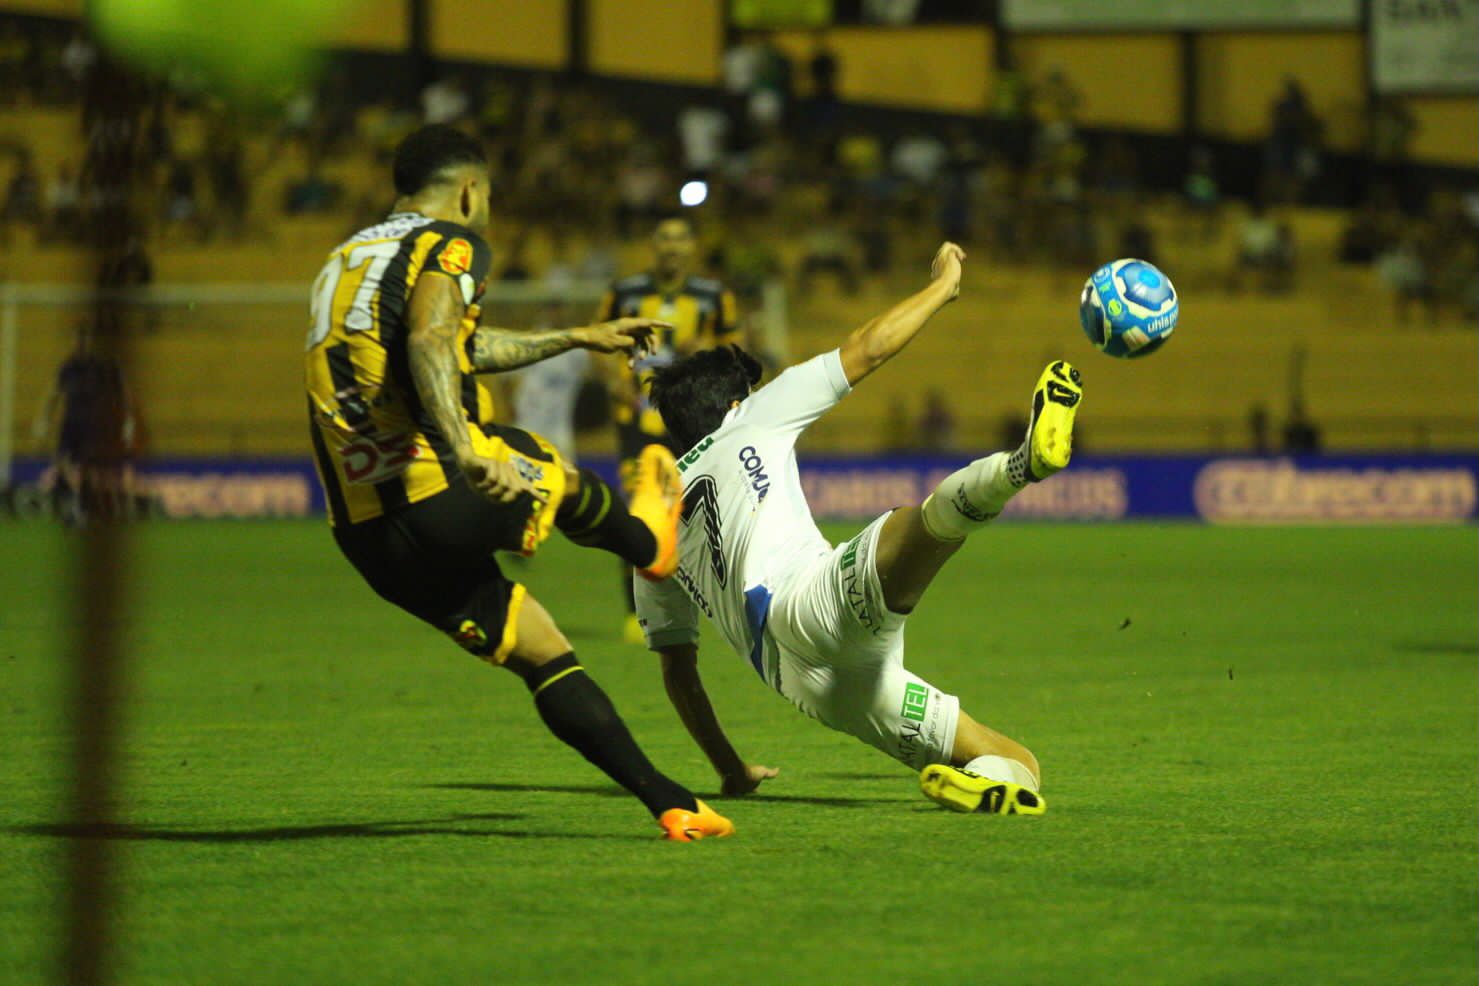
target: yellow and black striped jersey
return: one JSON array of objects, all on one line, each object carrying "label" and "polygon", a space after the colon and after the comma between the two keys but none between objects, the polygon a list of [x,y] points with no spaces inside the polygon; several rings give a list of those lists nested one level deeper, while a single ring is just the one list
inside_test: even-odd
[{"label": "yellow and black striped jersey", "polygon": [[314,285],[306,357],[306,385],[316,466],[327,495],[331,524],[352,524],[380,516],[445,490],[458,467],[449,446],[420,402],[411,377],[407,353],[410,295],[419,278],[428,274],[455,279],[469,308],[457,339],[464,411],[475,448],[484,453],[487,440],[480,425],[492,421],[491,398],[472,373],[471,349],[480,300],[492,262],[488,244],[465,226],[402,212],[360,232],[333,250]]},{"label": "yellow and black striped jersey", "polygon": [[631,425],[635,416],[642,430],[657,437],[665,433],[656,411],[648,406],[645,398],[647,382],[654,370],[692,352],[738,341],[737,308],[734,295],[717,280],[690,276],[673,292],[662,291],[654,274],[649,272],[621,279],[612,284],[601,304],[602,320],[624,317],[645,317],[671,322],[674,328],[664,331],[657,351],[623,372],[636,374],[643,401],[639,411],[618,402],[612,411],[618,425]]}]

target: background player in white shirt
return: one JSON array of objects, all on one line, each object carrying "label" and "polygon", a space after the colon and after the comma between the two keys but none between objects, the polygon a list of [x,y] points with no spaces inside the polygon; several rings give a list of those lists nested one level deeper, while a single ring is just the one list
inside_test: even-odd
[{"label": "background player in white shirt", "polygon": [[538,434],[554,445],[566,462],[578,462],[575,432],[575,410],[581,387],[591,370],[590,354],[584,350],[574,349],[549,359],[532,364],[511,374],[516,389],[513,399],[514,420],[517,427]]},{"label": "background player in white shirt", "polygon": [[948,477],[923,504],[890,511],[843,545],[832,547],[816,528],[801,488],[794,445],[805,429],[908,343],[924,324],[959,293],[964,251],[946,242],[934,258],[929,286],[853,332],[840,348],[793,367],[756,392],[760,366],[736,346],[696,353],[657,373],[650,396],[679,447],[685,504],[677,575],[664,583],[637,582],[637,609],[650,647],[662,655],[666,688],[685,725],[721,775],[724,794],[745,794],[776,772],[742,760],[721,729],[697,672],[698,613],[707,615],[738,654],[770,685],[808,715],[869,744],[921,772],[921,789],[931,799],[955,810],[1034,814],[1043,811],[1038,760],[1025,747],[975,721],[958,701],[903,667],[904,623],[934,577],[970,533],[994,518],[1017,489],[1061,470],[1069,461],[1073,420],[1082,393],[1078,371],[1060,360],[1048,366],[1039,382],[1024,445],[977,461]]}]

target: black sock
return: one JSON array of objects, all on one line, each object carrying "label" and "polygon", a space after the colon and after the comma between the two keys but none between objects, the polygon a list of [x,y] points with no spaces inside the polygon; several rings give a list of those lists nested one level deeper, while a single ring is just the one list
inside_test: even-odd
[{"label": "black sock", "polygon": [[539,714],[550,731],[640,800],[655,817],[674,807],[692,811],[697,809],[695,797],[691,792],[659,772],[642,752],[604,691],[584,671],[572,652],[524,673],[524,678],[533,695]]},{"label": "black sock", "polygon": [[635,567],[642,568],[654,562],[658,548],[656,538],[647,526],[629,512],[625,503],[617,493],[589,469],[580,468],[581,488],[579,493],[567,497],[558,510],[555,520],[556,526],[573,542],[583,546],[599,548],[614,553]]}]

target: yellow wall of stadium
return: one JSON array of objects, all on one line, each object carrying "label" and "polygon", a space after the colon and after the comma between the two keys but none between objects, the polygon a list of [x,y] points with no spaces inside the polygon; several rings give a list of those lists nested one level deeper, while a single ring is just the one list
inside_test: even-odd
[{"label": "yellow wall of stadium", "polygon": [[687,0],[681,4],[664,0],[588,0],[589,62],[593,73],[692,83],[714,83],[719,79],[722,50],[723,12],[720,0]]},{"label": "yellow wall of stadium", "polygon": [[563,0],[520,0],[516,4],[498,0],[432,0],[429,31],[432,49],[438,55],[456,59],[481,60],[517,65],[556,68],[563,67],[567,60],[567,3]]},{"label": "yellow wall of stadium", "polygon": [[335,27],[326,34],[324,40],[328,45],[378,51],[402,51],[409,43],[407,0],[353,0],[343,17],[335,19]]},{"label": "yellow wall of stadium", "polygon": [[1359,32],[1307,32],[1289,34],[1255,33],[1202,34],[1196,40],[1201,68],[1198,84],[1199,102],[1198,113],[1203,129],[1212,136],[1245,140],[1262,139],[1268,133],[1271,105],[1280,95],[1286,75],[1298,79],[1315,113],[1326,123],[1326,145],[1339,149],[1353,148],[1360,139],[1360,111],[1364,93],[1366,49]]},{"label": "yellow wall of stadium", "polygon": [[1441,97],[1415,96],[1407,99],[1406,103],[1416,122],[1417,130],[1412,141],[1411,153],[1414,159],[1471,167],[1479,163],[1479,97]]},{"label": "yellow wall of stadium", "polygon": [[1182,110],[1180,52],[1175,35],[1131,35],[1097,36],[1081,35],[1018,35],[1011,44],[1021,70],[1031,83],[1039,80],[1055,68],[1060,69],[1081,93],[1080,120],[1087,125],[1128,128],[1156,132],[1180,131]]},{"label": "yellow wall of stadium", "polygon": [[[916,27],[912,28],[845,28],[828,31],[827,38],[839,62],[838,90],[844,100],[935,110],[972,113],[984,111],[994,70],[991,32],[983,27]],[[794,59],[798,81],[805,77],[806,65],[814,50],[813,36],[810,32],[779,32],[774,39]]]}]

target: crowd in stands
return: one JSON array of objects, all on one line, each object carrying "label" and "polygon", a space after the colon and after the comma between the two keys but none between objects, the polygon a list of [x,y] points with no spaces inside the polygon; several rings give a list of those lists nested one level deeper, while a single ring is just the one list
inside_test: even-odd
[{"label": "crowd in stands", "polygon": [[[1204,243],[1217,241],[1229,214],[1212,145],[1189,148],[1181,189],[1147,188],[1136,140],[1086,134],[1078,121],[1082,96],[1061,70],[1029,80],[1007,66],[1000,72],[990,121],[909,127],[892,134],[850,123],[838,100],[839,59],[821,31],[799,65],[763,34],[744,35],[723,55],[722,85],[659,121],[630,112],[599,87],[546,76],[451,72],[433,81],[408,105],[359,105],[345,71],[332,69],[318,87],[286,98],[274,118],[242,118],[179,86],[161,86],[144,129],[156,198],[151,225],[160,235],[195,241],[267,236],[278,214],[342,216],[346,229],[374,218],[388,207],[382,183],[344,181],[344,160],[359,160],[366,175],[385,163],[398,138],[421,122],[447,122],[474,129],[487,141],[498,197],[504,277],[530,275],[522,246],[535,228],[556,242],[557,263],[575,276],[607,276],[615,260],[594,243],[641,236],[656,217],[673,210],[682,183],[705,183],[704,230],[711,257],[741,292],[753,294],[767,278],[788,272],[804,290],[830,279],[849,294],[934,240],[954,239],[998,260],[1088,269],[1112,255],[1164,259],[1153,214],[1175,213],[1177,236]],[[1415,197],[1406,154],[1415,123],[1397,101],[1378,99],[1369,107],[1366,200],[1352,215],[1338,258],[1346,264],[1373,264],[1405,315],[1414,307],[1474,310],[1479,300],[1479,228],[1470,202],[1451,192]],[[1295,288],[1301,257],[1286,210],[1304,199],[1325,168],[1324,127],[1297,80],[1290,78],[1270,108],[1260,192],[1247,209],[1238,208],[1223,280],[1229,289],[1281,293]],[[74,103],[96,54],[79,35],[23,33],[24,19],[0,20],[0,99],[43,106]],[[0,201],[0,239],[20,225],[32,226],[41,242],[75,238],[87,210],[83,161],[66,161],[43,174],[24,146],[12,146],[8,184]],[[289,149],[295,168],[275,202],[253,202],[254,196],[279,194],[256,181]],[[174,147],[177,122],[188,115],[204,121],[205,138],[189,149]],[[776,241],[799,244],[799,253],[782,261]]]}]

